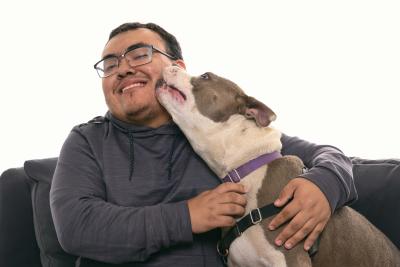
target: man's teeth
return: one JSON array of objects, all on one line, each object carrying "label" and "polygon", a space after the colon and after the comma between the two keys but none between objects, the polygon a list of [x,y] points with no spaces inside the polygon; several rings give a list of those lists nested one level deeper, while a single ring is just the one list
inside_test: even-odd
[{"label": "man's teeth", "polygon": [[136,87],[141,87],[145,86],[145,83],[139,82],[137,83],[135,83],[128,86],[122,89],[122,92],[124,92],[129,89]]}]

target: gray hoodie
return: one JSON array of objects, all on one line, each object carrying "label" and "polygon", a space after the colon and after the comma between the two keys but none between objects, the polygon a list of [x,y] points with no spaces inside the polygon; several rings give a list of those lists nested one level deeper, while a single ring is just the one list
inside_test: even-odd
[{"label": "gray hoodie", "polygon": [[[50,192],[50,204],[57,235],[62,247],[69,253],[98,261],[113,263],[136,262],[125,266],[223,266],[216,251],[216,244],[221,235],[218,229],[202,234],[192,234],[187,200],[206,190],[216,187],[221,182],[218,178],[192,149],[186,138],[174,123],[166,124],[156,129],[124,123],[107,113],[105,117],[98,117],[87,123],[74,127],[64,144],[59,157]],[[282,155],[298,155],[311,170],[302,176],[317,184],[327,197],[333,210],[355,199],[356,193],[352,176],[351,161],[336,148],[329,146],[319,146],[294,137],[282,135]],[[82,259],[82,266],[91,261]]]}]

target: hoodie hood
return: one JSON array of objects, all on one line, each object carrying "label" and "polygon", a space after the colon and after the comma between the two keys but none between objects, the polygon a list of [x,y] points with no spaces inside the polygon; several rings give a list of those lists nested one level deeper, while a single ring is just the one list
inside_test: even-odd
[{"label": "hoodie hood", "polygon": [[105,116],[106,119],[110,120],[113,125],[121,131],[125,133],[131,132],[134,137],[142,137],[158,135],[164,135],[162,134],[170,135],[181,134],[179,127],[172,121],[157,128],[152,128],[147,126],[137,125],[125,122],[118,119],[114,116],[108,111]]}]

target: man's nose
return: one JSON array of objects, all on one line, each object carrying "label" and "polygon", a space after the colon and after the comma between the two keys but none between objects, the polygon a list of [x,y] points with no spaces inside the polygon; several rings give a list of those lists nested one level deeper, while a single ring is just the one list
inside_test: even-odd
[{"label": "man's nose", "polygon": [[121,77],[128,75],[128,74],[132,74],[136,72],[135,68],[130,66],[127,59],[124,57],[120,59],[118,70],[117,69],[118,76],[123,76]]}]

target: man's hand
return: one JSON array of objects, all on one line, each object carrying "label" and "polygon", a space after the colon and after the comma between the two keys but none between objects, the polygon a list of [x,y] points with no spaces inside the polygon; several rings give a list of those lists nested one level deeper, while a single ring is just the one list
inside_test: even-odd
[{"label": "man's hand", "polygon": [[291,198],[293,198],[281,212],[273,219],[269,225],[269,230],[274,230],[284,223],[291,219],[290,223],[285,227],[275,240],[275,245],[281,246],[283,243],[288,250],[293,247],[307,236],[304,245],[304,249],[308,251],[320,234],[326,225],[331,215],[331,210],[327,199],[320,189],[313,183],[304,178],[298,177],[290,181],[281,192],[279,198],[273,203],[278,207],[284,206]]},{"label": "man's hand", "polygon": [[215,188],[215,189],[203,192],[197,196],[189,200],[188,199],[188,204],[193,233],[202,233],[218,227],[228,227],[233,226],[236,222],[235,217],[243,216],[245,211],[246,201],[245,193],[247,191],[243,185],[232,183],[224,183]]}]

